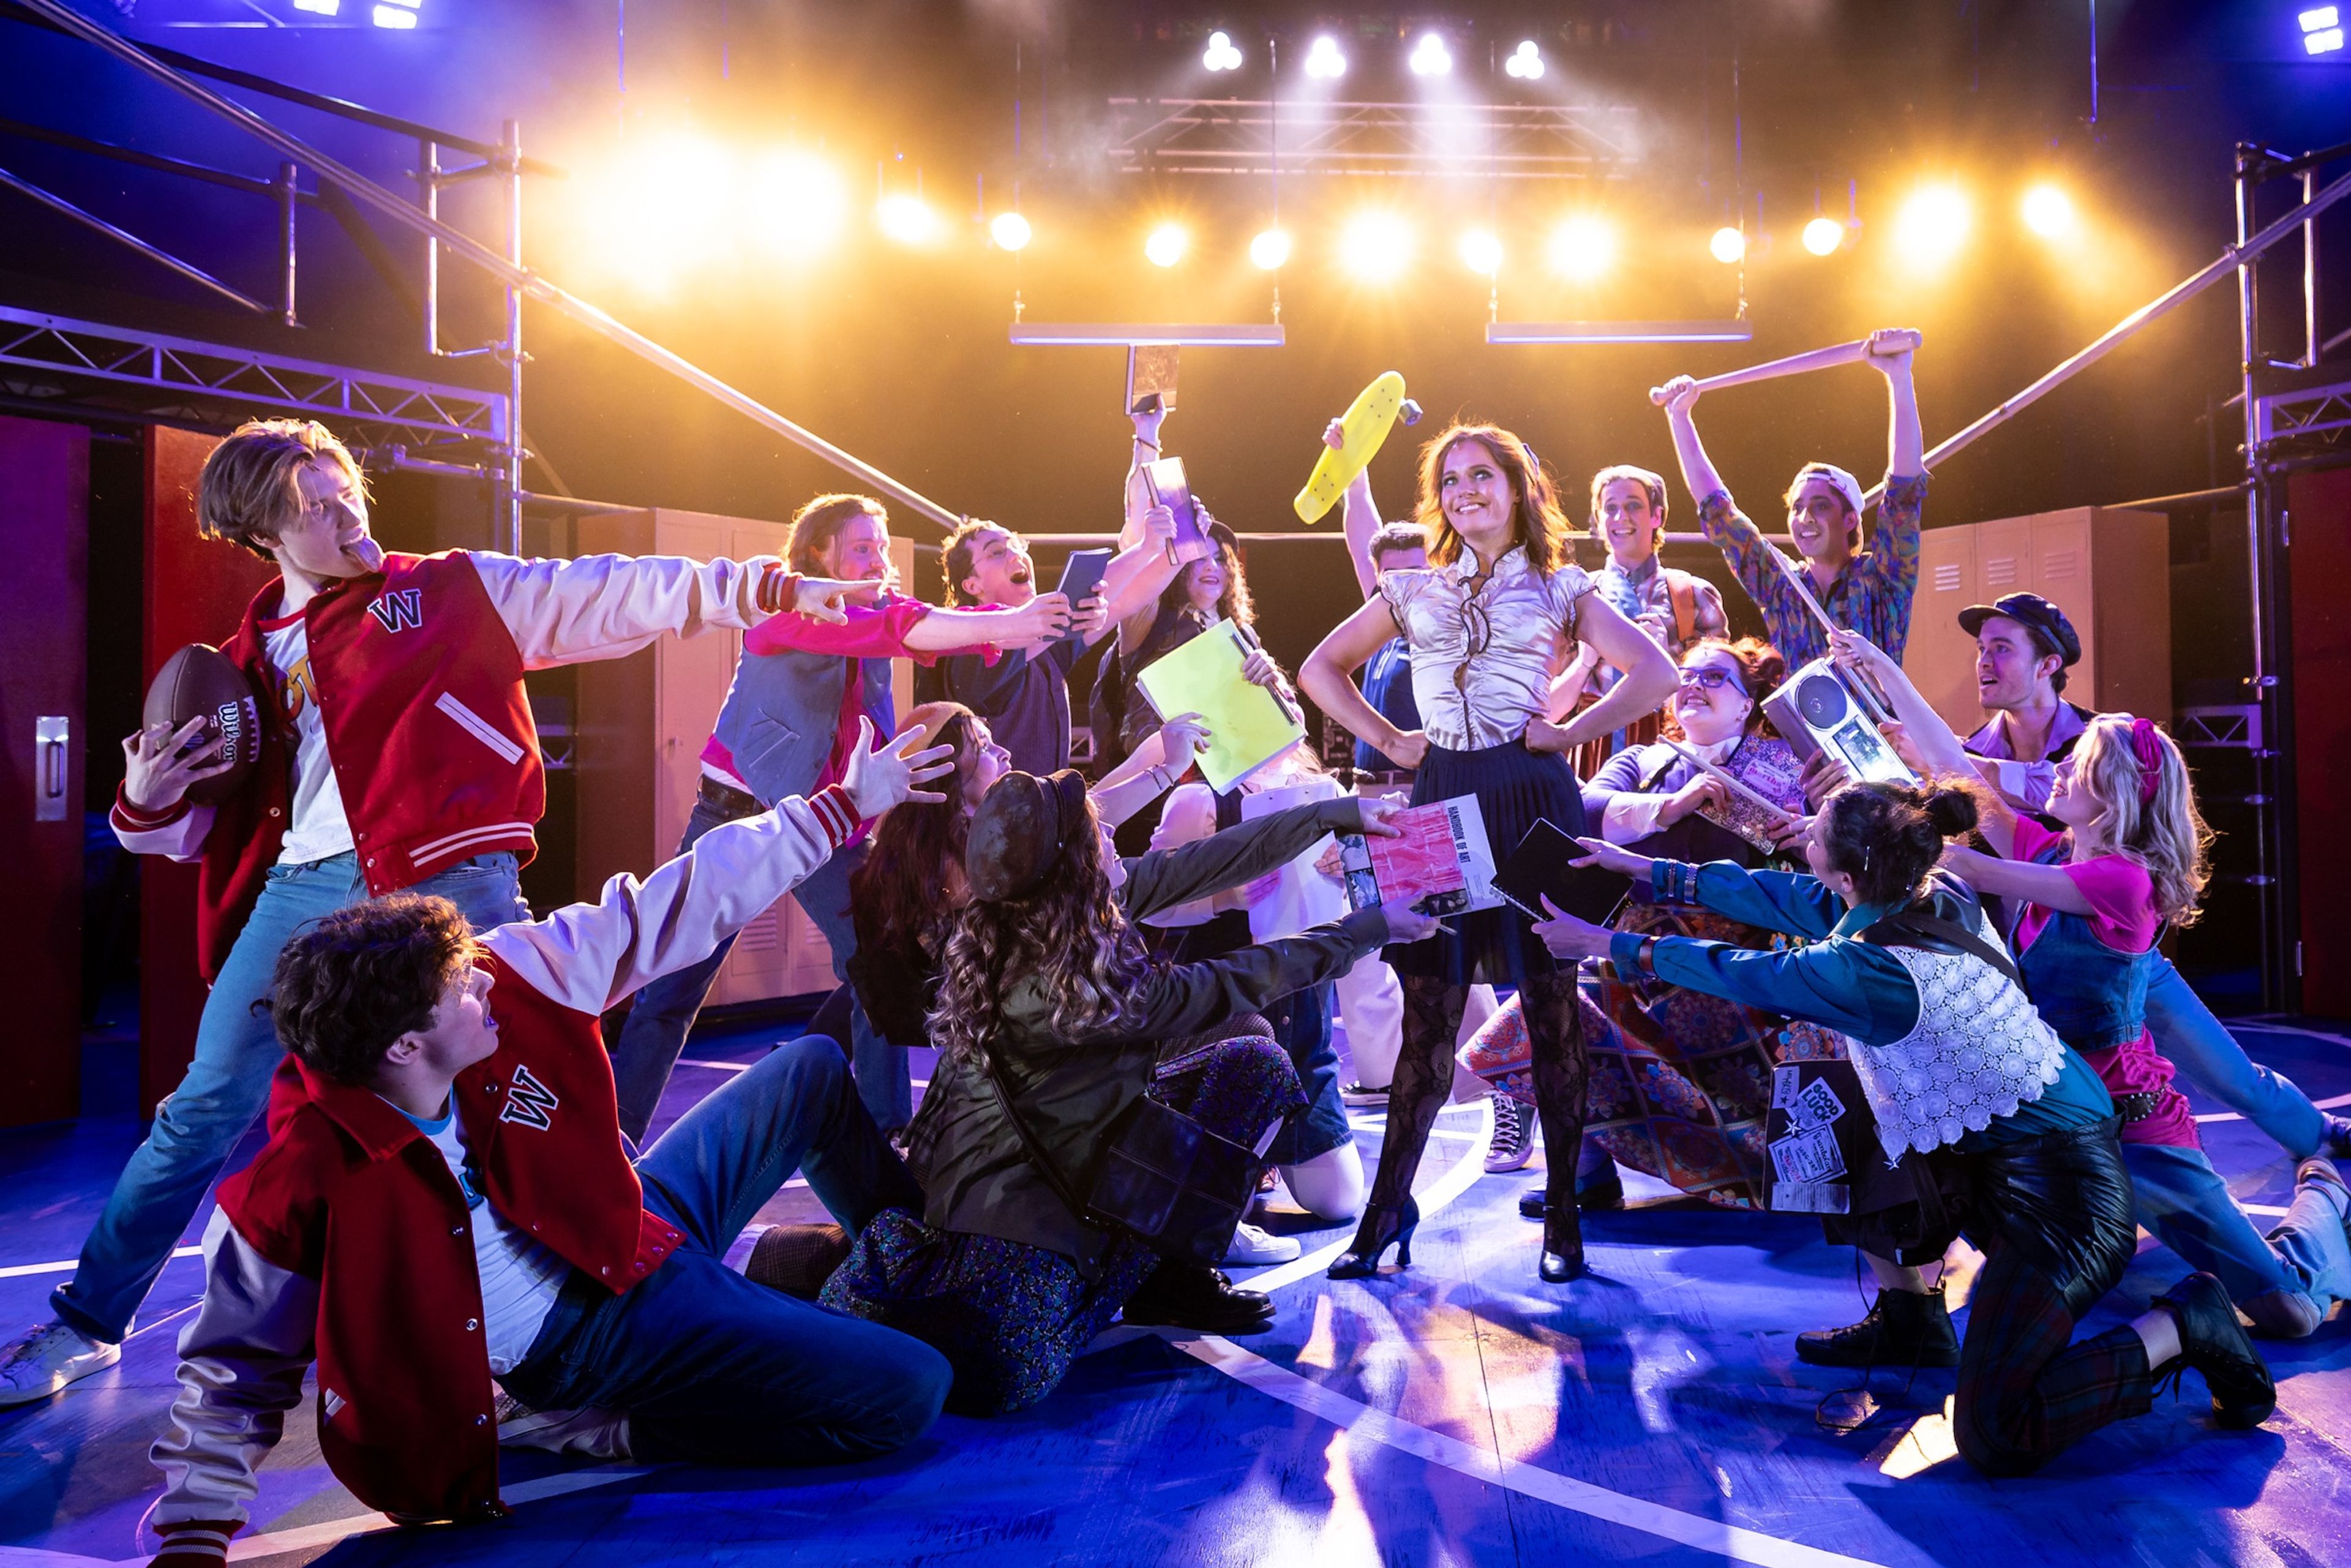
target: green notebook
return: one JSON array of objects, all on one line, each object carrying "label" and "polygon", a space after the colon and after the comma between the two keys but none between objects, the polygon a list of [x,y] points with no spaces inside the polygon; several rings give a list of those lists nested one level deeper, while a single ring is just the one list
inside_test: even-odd
[{"label": "green notebook", "polygon": [[1302,725],[1285,711],[1271,693],[1246,680],[1241,672],[1247,654],[1238,631],[1228,621],[1208,629],[1139,673],[1137,684],[1162,719],[1196,712],[1212,730],[1215,739],[1198,762],[1210,787],[1221,794],[1305,736]]}]

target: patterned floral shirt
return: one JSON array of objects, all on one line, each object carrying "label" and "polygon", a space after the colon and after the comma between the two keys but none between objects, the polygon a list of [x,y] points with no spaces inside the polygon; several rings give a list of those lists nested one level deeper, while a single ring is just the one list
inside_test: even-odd
[{"label": "patterned floral shirt", "polygon": [[1425,732],[1431,742],[1452,751],[1500,746],[1523,735],[1531,719],[1548,711],[1551,682],[1564,664],[1563,649],[1572,636],[1577,601],[1593,587],[1581,568],[1567,564],[1547,577],[1535,571],[1522,545],[1504,553],[1483,585],[1471,589],[1478,564],[1468,550],[1449,566],[1387,572],[1379,585],[1397,626],[1410,645],[1413,687]]},{"label": "patterned floral shirt", "polygon": [[[1919,567],[1921,517],[1929,479],[1925,476],[1888,477],[1870,547],[1853,556],[1826,591],[1815,594],[1823,607],[1840,626],[1859,632],[1899,664],[1903,656]],[[1718,491],[1700,503],[1700,519],[1705,537],[1718,546],[1764,618],[1770,639],[1793,669],[1828,653],[1826,635],[1782,572],[1763,556],[1771,549],[1752,522],[1736,508],[1728,491]]]}]

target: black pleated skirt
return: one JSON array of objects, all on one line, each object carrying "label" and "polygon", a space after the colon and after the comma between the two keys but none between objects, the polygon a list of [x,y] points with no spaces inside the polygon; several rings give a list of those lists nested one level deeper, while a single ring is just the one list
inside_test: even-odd
[{"label": "black pleated skirt", "polygon": [[[1506,860],[1537,820],[1547,820],[1571,836],[1585,832],[1585,819],[1578,779],[1565,755],[1534,753],[1516,740],[1472,751],[1453,751],[1431,744],[1417,772],[1411,800],[1415,806],[1470,794],[1479,800],[1489,841],[1498,864]],[[1441,979],[1452,984],[1521,985],[1529,977],[1550,974],[1560,967],[1532,933],[1532,920],[1508,904],[1446,918],[1456,933],[1440,932],[1422,942],[1388,946],[1383,955],[1398,975]]]}]

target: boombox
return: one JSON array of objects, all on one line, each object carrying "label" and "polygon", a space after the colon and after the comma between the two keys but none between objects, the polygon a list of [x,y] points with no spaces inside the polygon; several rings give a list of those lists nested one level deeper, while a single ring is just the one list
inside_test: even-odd
[{"label": "boombox", "polygon": [[1870,705],[1855,694],[1852,678],[1824,657],[1799,668],[1762,704],[1767,716],[1798,757],[1807,762],[1823,752],[1844,762],[1858,780],[1916,784],[1917,779],[1896,755],[1871,717]]}]

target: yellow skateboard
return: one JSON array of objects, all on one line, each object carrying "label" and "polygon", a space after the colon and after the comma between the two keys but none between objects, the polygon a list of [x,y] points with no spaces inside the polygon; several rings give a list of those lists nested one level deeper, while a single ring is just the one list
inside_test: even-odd
[{"label": "yellow skateboard", "polygon": [[1391,371],[1377,378],[1359,394],[1342,419],[1343,445],[1338,448],[1324,447],[1305,487],[1294,497],[1293,507],[1301,522],[1311,525],[1324,516],[1380,449],[1401,412],[1407,425],[1418,420],[1420,410],[1405,398],[1404,377]]}]

